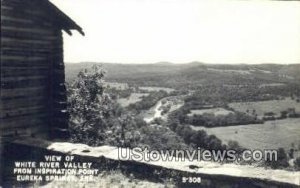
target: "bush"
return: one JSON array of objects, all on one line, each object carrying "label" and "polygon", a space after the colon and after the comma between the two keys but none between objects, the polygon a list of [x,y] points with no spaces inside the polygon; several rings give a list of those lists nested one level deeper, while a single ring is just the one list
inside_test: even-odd
[{"label": "bush", "polygon": [[137,142],[139,138],[137,128],[143,126],[143,122],[138,120],[132,115],[124,111],[116,101],[111,99],[110,95],[106,94],[103,82],[104,72],[101,67],[95,65],[89,70],[80,71],[77,78],[73,83],[69,85],[68,92],[68,103],[70,115],[70,123],[71,141],[83,143],[94,146],[106,144],[118,146],[130,146],[131,143]]},{"label": "bush", "polygon": [[243,153],[241,152],[245,149],[241,147],[237,141],[235,141],[229,140],[227,145],[227,149],[234,150],[238,153]]},{"label": "bush", "polygon": [[212,113],[205,113],[201,115],[198,115],[194,114],[194,115],[190,117],[186,115],[185,122],[183,123],[186,123],[191,124],[196,126],[213,127],[227,126],[236,125],[241,125],[258,123],[262,123],[262,121],[257,119],[256,117],[248,115],[248,114],[240,112],[235,112],[227,115],[216,115]]},{"label": "bush", "polygon": [[266,162],[265,162],[267,166],[271,166],[269,167],[277,169],[280,168],[285,168],[289,166],[287,155],[284,149],[285,148],[279,148],[277,152],[277,161],[274,161],[274,158],[272,162],[269,158]]},{"label": "bush", "polygon": [[300,170],[300,157],[297,157],[294,162],[295,168],[298,170]]},{"label": "bush", "polygon": [[188,147],[184,142],[182,138],[168,128],[163,126],[145,126],[140,129],[141,137],[140,142],[137,146],[146,146],[150,149],[161,150],[166,150],[183,149],[187,149]]},{"label": "bush", "polygon": [[173,121],[171,120],[167,125],[170,129],[177,133],[180,137],[182,137],[186,144],[190,144],[192,146],[196,148],[199,147],[203,149],[214,150],[221,150],[226,149],[226,146],[222,144],[222,141],[214,135],[207,135],[207,133],[203,130],[194,131],[187,125],[182,125],[177,121]]}]

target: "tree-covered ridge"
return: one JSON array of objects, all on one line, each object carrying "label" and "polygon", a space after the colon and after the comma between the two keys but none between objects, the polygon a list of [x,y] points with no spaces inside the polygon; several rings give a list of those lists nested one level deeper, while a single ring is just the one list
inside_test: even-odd
[{"label": "tree-covered ridge", "polygon": [[[222,85],[256,85],[274,83],[282,83],[287,84],[294,83],[299,85],[300,75],[300,64],[290,65],[262,64],[256,65],[243,65],[245,64],[231,65],[205,64],[197,62],[192,63],[182,64],[123,64],[101,63],[108,72],[109,73],[106,77],[106,80],[113,82],[125,82],[129,84],[143,86],[155,86],[177,88],[175,89],[184,88],[191,89],[203,85],[217,84]],[[67,81],[70,81],[76,78],[76,74],[82,69],[90,67],[93,63],[86,63],[70,64],[66,64]]]}]

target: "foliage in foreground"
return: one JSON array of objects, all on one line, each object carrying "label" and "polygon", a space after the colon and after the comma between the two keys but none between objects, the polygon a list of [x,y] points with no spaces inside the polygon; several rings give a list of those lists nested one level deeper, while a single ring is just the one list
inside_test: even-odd
[{"label": "foliage in foreground", "polygon": [[133,116],[123,111],[116,101],[112,100],[110,96],[106,94],[103,82],[104,72],[100,66],[93,66],[91,70],[80,71],[76,80],[68,87],[68,97],[70,117],[70,127],[72,139],[75,142],[79,142],[94,146],[99,145],[107,144],[119,146],[127,146],[139,139],[139,133],[136,131],[139,126],[142,126],[143,122],[135,120]]},{"label": "foliage in foreground", "polygon": [[142,119],[129,111],[125,111],[109,94],[105,92],[105,88],[103,83],[103,79],[105,74],[101,67],[97,66],[93,66],[91,70],[80,71],[77,78],[68,88],[68,97],[70,117],[70,123],[71,141],[76,142],[83,143],[91,146],[108,145],[126,147],[146,146],[150,149],[172,149],[173,147],[177,149],[188,148],[181,138],[168,128],[148,126]]}]

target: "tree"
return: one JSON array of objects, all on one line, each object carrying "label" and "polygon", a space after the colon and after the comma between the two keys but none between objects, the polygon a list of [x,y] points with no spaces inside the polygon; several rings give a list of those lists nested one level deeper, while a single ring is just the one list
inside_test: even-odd
[{"label": "tree", "polygon": [[70,129],[72,141],[84,143],[90,145],[98,145],[107,144],[121,146],[128,146],[132,141],[137,139],[138,135],[136,131],[137,124],[134,117],[130,114],[125,112],[116,101],[111,98],[108,94],[104,92],[105,90],[103,82],[103,78],[105,74],[101,66],[95,65],[89,70],[80,71],[76,80],[68,87],[68,100],[70,116]]},{"label": "tree", "polygon": [[300,157],[297,157],[294,162],[295,168],[298,170],[300,170]]},{"label": "tree", "polygon": [[239,144],[237,141],[229,140],[227,145],[228,147],[228,149],[234,150],[238,153],[240,153],[244,150],[243,149]]},{"label": "tree", "polygon": [[280,113],[281,115],[279,116],[283,119],[287,118],[288,114],[288,112],[284,110],[285,111],[281,111]]},{"label": "tree", "polygon": [[184,143],[183,139],[174,132],[165,126],[146,126],[140,129],[142,137],[141,138],[139,147],[140,146],[147,146],[151,151],[152,149],[159,150],[169,150],[182,149],[186,149],[189,147]]},{"label": "tree", "polygon": [[272,167],[273,168],[285,168],[289,166],[287,155],[284,149],[285,148],[279,148],[277,151],[277,159],[276,161],[272,160],[272,161],[269,159],[267,159],[266,164]]}]

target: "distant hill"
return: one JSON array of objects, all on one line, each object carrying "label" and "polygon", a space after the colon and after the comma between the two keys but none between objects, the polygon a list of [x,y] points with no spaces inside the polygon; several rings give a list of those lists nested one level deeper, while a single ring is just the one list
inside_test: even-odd
[{"label": "distant hill", "polygon": [[107,73],[105,77],[106,81],[124,82],[141,85],[158,86],[177,87],[188,86],[192,87],[201,84],[244,84],[277,83],[298,83],[300,80],[300,64],[287,65],[269,64],[250,65],[244,64],[233,65],[223,64],[206,64],[198,62],[194,62],[185,64],[174,64],[167,62],[161,62],[154,64],[123,64],[101,63],[84,62],[86,63],[66,63],[66,80],[70,81],[74,79],[80,70],[89,68],[94,64],[101,64]]}]

